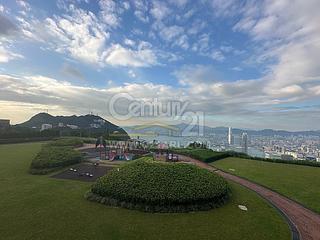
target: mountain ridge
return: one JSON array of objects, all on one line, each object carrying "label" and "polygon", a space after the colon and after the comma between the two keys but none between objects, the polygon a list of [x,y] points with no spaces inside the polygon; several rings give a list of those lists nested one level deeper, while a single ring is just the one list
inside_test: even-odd
[{"label": "mountain ridge", "polygon": [[[320,136],[320,130],[293,131],[282,130],[266,129],[257,130],[251,129],[232,128],[232,132],[237,135],[242,134],[244,131],[250,135],[274,136],[297,136],[301,135],[306,136]],[[180,135],[183,130],[189,125],[183,123],[181,124],[173,125],[169,125],[166,127],[155,125],[153,126],[149,125],[145,128],[143,128],[143,125],[127,126],[122,127],[129,133],[135,132],[139,133],[148,132],[154,132],[160,135],[169,135],[169,129],[176,129],[176,131],[170,131],[174,135]],[[203,131],[205,135],[216,134],[228,134],[228,127],[221,126],[215,127],[203,126]],[[200,127],[196,125],[190,130],[194,132]]]},{"label": "mountain ridge", "polygon": [[106,130],[111,133],[116,131],[123,135],[128,133],[122,128],[99,116],[89,114],[77,116],[78,115],[62,116],[63,115],[55,116],[51,115],[47,113],[42,112],[37,114],[33,116],[28,120],[22,123],[13,126],[21,127],[37,129],[41,129],[42,124],[51,124],[54,128],[59,126],[61,123],[65,128],[68,125],[73,125],[79,127],[79,129],[88,129],[92,128]]}]

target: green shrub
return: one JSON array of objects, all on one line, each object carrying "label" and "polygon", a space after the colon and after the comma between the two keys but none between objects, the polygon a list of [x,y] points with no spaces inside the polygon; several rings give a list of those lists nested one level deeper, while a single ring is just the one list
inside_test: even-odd
[{"label": "green shrub", "polygon": [[33,174],[46,174],[59,168],[78,163],[82,160],[82,156],[81,153],[67,146],[65,147],[61,147],[50,144],[47,144],[42,147],[41,151],[37,154],[35,158],[32,162],[30,168],[30,173]]},{"label": "green shrub", "polygon": [[207,210],[221,205],[229,198],[229,188],[227,182],[221,177],[204,169],[199,168],[193,165],[180,163],[170,163],[156,162],[149,158],[144,158],[124,165],[118,169],[114,169],[106,175],[98,179],[96,183],[92,186],[91,192],[87,194],[88,199],[104,203],[104,204],[151,212],[184,212],[200,210]]},{"label": "green shrub", "polygon": [[181,149],[172,149],[169,151],[179,154],[186,155],[204,162],[208,163],[225,158],[230,156],[231,154],[231,152],[216,152],[210,149],[201,149],[187,148],[183,148]]},{"label": "green shrub", "polygon": [[61,138],[51,143],[52,146],[66,146],[79,147],[83,146],[83,140],[82,140],[78,138]]},{"label": "green shrub", "polygon": [[210,149],[204,149],[184,148],[174,148],[169,151],[174,153],[188,156],[204,162],[209,163],[226,158],[231,157],[241,158],[250,160],[263,161],[277,163],[279,163],[301,165],[316,167],[320,167],[320,163],[319,162],[303,160],[291,160],[273,159],[254,157],[248,155],[244,153],[232,151],[218,152],[216,152]]},{"label": "green shrub", "polygon": [[262,158],[256,157],[252,157],[248,156],[250,157],[238,157],[240,158],[244,158],[250,160],[262,161],[276,163],[290,164],[299,165],[309,166],[316,167],[320,167],[320,162],[313,161],[307,160],[288,160],[276,159]]},{"label": "green shrub", "polygon": [[96,139],[94,138],[83,138],[82,141],[83,139],[83,143],[90,144],[95,144],[96,143]]}]

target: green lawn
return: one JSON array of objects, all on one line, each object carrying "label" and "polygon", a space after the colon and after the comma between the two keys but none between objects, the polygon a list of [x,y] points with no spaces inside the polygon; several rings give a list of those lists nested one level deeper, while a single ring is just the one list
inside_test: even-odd
[{"label": "green lawn", "polygon": [[[34,240],[39,239],[137,239],[243,239],[290,239],[289,229],[283,218],[268,204],[254,193],[236,184],[231,184],[233,195],[232,200],[223,207],[210,211],[185,214],[153,214],[117,208],[111,208],[104,205],[85,200],[83,196],[90,187],[90,183],[66,180],[60,180],[44,176],[37,176],[28,174],[28,169],[32,159],[40,149],[41,143],[31,143],[27,144],[0,145],[0,227],[1,239],[30,239]],[[238,209],[237,204],[245,204],[248,208],[248,213]]]},{"label": "green lawn", "polygon": [[[320,213],[320,168],[316,167],[304,166],[288,164],[274,163],[259,161],[236,158],[228,158],[211,163],[216,167],[236,175],[244,177],[275,190],[301,203],[319,213]],[[229,169],[235,169],[233,171]]]}]

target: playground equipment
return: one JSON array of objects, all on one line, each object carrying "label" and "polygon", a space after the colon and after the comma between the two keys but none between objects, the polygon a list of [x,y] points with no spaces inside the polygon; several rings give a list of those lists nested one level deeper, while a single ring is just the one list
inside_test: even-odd
[{"label": "playground equipment", "polygon": [[101,136],[97,139],[95,146],[96,150],[99,145],[100,153],[100,160],[104,159],[102,157],[102,146],[104,149],[105,157],[106,159],[106,146],[107,144],[105,139]]},{"label": "playground equipment", "polygon": [[135,148],[136,143],[135,142],[131,140],[127,141],[106,141],[102,136],[97,139],[96,144],[96,149],[100,151],[99,157],[96,158],[99,160],[112,160],[110,161],[117,160],[132,160],[133,156],[133,154],[128,152],[131,151]]}]

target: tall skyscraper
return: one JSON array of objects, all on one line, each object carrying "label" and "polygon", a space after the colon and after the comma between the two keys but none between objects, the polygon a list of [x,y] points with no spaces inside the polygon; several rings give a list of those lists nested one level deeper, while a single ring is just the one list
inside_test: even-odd
[{"label": "tall skyscraper", "polygon": [[232,133],[232,129],[233,128],[229,127],[228,132],[228,143],[229,145],[233,145],[233,138]]},{"label": "tall skyscraper", "polygon": [[242,151],[247,154],[248,152],[248,137],[247,133],[244,132],[242,135],[241,142],[242,147]]}]

